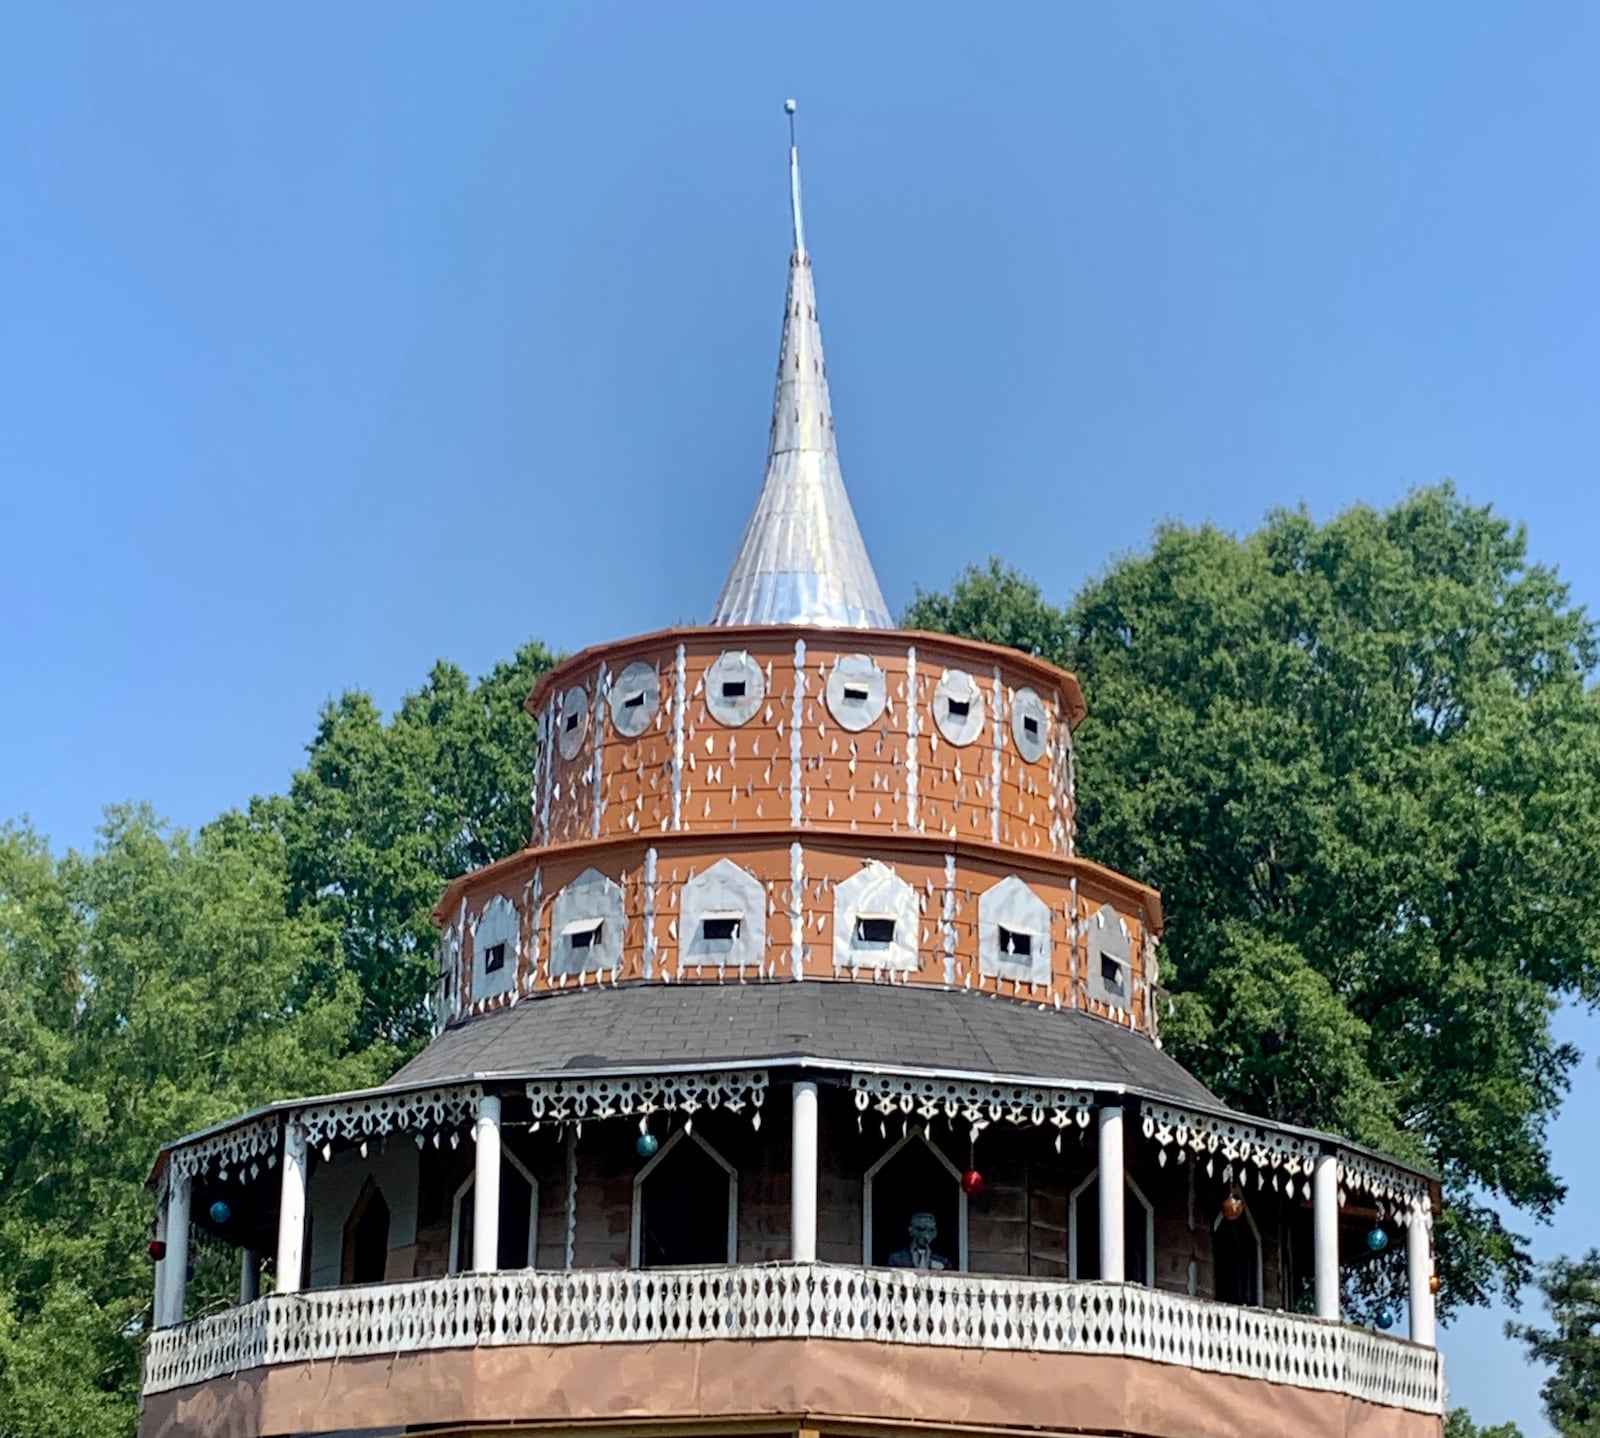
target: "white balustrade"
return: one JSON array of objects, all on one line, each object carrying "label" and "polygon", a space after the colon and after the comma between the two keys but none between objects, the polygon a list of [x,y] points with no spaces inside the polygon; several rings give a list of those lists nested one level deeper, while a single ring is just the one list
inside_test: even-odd
[{"label": "white balustrade", "polygon": [[772,1264],[672,1270],[521,1270],[279,1294],[151,1335],[146,1357],[145,1392],[156,1393],[262,1366],[458,1347],[816,1337],[979,1349],[1122,1356],[1344,1394],[1376,1403],[1427,1413],[1443,1413],[1443,1369],[1435,1349],[1286,1312],[1238,1307],[1131,1285],[809,1264]]}]

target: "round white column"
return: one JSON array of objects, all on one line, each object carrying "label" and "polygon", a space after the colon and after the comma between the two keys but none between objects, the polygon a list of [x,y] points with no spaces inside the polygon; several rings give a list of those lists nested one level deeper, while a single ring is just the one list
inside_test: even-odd
[{"label": "round white column", "polygon": [[498,1268],[501,1162],[502,1149],[501,1120],[502,1103],[499,1095],[485,1093],[479,1100],[474,1128],[476,1147],[474,1178],[474,1200],[472,1269],[479,1272],[492,1272]]},{"label": "round white column", "polygon": [[1099,1170],[1098,1174],[1100,1275],[1102,1279],[1120,1282],[1125,1281],[1125,1231],[1124,1114],[1121,1105],[1101,1107],[1098,1111]]},{"label": "round white column", "polygon": [[1416,1201],[1409,1218],[1407,1232],[1408,1302],[1411,1341],[1430,1348],[1436,1346],[1435,1307],[1431,1284],[1433,1265],[1431,1237],[1432,1225],[1431,1206],[1425,1197]]},{"label": "round white column", "polygon": [[[166,1274],[165,1257],[154,1262],[152,1310],[152,1328],[166,1327],[166,1299],[165,1292]],[[157,1209],[154,1238],[165,1247],[167,1216],[167,1206],[164,1197]]]},{"label": "round white column", "polygon": [[190,1230],[191,1180],[190,1175],[173,1173],[169,1180],[166,1208],[166,1256],[163,1262],[163,1283],[162,1326],[174,1326],[183,1323],[185,1311]]},{"label": "round white column", "polygon": [[276,1264],[276,1289],[280,1294],[300,1291],[303,1261],[307,1194],[307,1145],[304,1131],[297,1121],[290,1119],[285,1122],[281,1177],[280,1204]]},{"label": "round white column", "polygon": [[1316,1158],[1313,1177],[1314,1265],[1315,1310],[1317,1318],[1340,1319],[1338,1228],[1338,1183],[1336,1154],[1322,1153]]},{"label": "round white column", "polygon": [[814,1262],[816,1258],[819,1148],[818,1089],[815,1082],[801,1081],[793,1085],[791,1144],[791,1258],[797,1262]]}]

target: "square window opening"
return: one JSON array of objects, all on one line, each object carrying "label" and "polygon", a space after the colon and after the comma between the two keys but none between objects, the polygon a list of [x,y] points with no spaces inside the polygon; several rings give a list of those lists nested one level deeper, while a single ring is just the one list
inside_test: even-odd
[{"label": "square window opening", "polygon": [[964,719],[970,716],[970,700],[947,699],[947,710],[949,718],[958,719]]},{"label": "square window opening", "polygon": [[1102,954],[1100,962],[1101,980],[1109,991],[1119,996],[1124,994],[1123,966],[1119,960],[1110,955]]},{"label": "square window opening", "polygon": [[888,947],[894,943],[896,926],[896,921],[893,917],[864,915],[857,918],[854,937],[857,944],[870,947]]},{"label": "square window opening", "polygon": [[721,691],[723,699],[743,699],[746,695],[746,680],[729,680],[722,683]]},{"label": "square window opening", "polygon": [[1001,925],[998,932],[1000,953],[1004,955],[1025,958],[1031,957],[1033,952],[1034,935],[1028,932],[1011,929]]},{"label": "square window opening", "polygon": [[1031,737],[1037,737],[1039,732],[1039,723],[1037,718],[1033,716],[1025,716],[1023,720],[1023,727],[1025,732]]},{"label": "square window opening", "polygon": [[577,727],[581,719],[581,710],[574,710],[565,716],[564,723],[565,732],[573,732]]},{"label": "square window opening", "polygon": [[642,708],[645,702],[645,694],[643,690],[639,690],[627,695],[623,701],[623,709],[632,711]]},{"label": "square window opening", "polygon": [[500,971],[504,968],[506,955],[506,944],[502,942],[487,947],[484,952],[484,974],[492,974]]},{"label": "square window opening", "polygon": [[720,914],[722,915],[708,915],[702,919],[701,931],[703,938],[709,943],[730,945],[740,936],[742,915]]},{"label": "square window opening", "polygon": [[588,950],[599,944],[604,922],[594,922],[593,924],[574,928],[569,935],[570,945],[573,950]]},{"label": "square window opening", "polygon": [[843,688],[843,698],[846,703],[860,705],[867,703],[869,697],[867,687],[860,685],[846,684]]}]

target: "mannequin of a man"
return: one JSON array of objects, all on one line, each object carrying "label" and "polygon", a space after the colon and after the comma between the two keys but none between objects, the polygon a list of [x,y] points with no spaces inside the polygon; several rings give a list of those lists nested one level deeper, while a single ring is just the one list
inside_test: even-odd
[{"label": "mannequin of a man", "polygon": [[908,1246],[890,1254],[889,1266],[934,1271],[949,1270],[952,1266],[949,1260],[933,1252],[932,1245],[937,1235],[937,1221],[931,1213],[919,1212],[912,1215],[908,1225]]}]

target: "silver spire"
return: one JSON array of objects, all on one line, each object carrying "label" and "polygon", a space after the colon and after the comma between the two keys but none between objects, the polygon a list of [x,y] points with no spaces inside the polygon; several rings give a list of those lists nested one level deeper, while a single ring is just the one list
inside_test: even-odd
[{"label": "silver spire", "polygon": [[794,139],[794,100],[784,106],[790,117],[790,178],[794,236],[765,481],[710,622],[715,625],[788,623],[870,628],[894,628],[843,484],[837,453],[809,255],[804,242],[798,157]]}]

